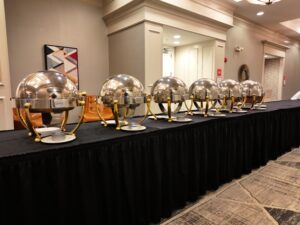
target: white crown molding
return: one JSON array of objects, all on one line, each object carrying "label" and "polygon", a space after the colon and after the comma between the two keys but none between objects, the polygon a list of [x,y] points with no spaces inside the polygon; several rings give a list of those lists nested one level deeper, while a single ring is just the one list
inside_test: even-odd
[{"label": "white crown molding", "polygon": [[275,32],[262,26],[252,22],[236,16],[234,16],[234,26],[251,30],[252,33],[261,37],[263,41],[264,40],[273,43],[279,46],[286,46],[285,42],[283,41],[289,41],[291,45],[298,45],[299,43],[298,41],[290,38],[284,35],[277,32]]},{"label": "white crown molding", "polygon": [[108,34],[112,34],[114,33],[132,26],[146,21],[163,25],[167,25],[173,27],[212,37],[221,40],[226,41],[226,33],[229,27],[232,27],[225,24],[220,24],[219,22],[215,22],[209,19],[206,20],[199,16],[198,17],[191,13],[187,13],[177,9],[173,7],[166,7],[163,2],[162,4],[153,3],[153,1],[147,1],[136,5],[125,10],[121,10],[116,14],[107,15],[104,19],[107,25],[108,29]]}]

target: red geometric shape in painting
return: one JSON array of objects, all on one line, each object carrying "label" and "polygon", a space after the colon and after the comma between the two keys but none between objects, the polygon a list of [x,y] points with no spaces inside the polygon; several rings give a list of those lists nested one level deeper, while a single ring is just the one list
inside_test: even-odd
[{"label": "red geometric shape in painting", "polygon": [[78,56],[77,52],[75,52],[70,55],[68,55],[77,61],[78,57]]}]

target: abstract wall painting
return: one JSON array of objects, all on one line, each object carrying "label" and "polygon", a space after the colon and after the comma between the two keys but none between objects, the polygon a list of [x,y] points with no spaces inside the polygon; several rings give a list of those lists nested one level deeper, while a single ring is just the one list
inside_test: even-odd
[{"label": "abstract wall painting", "polygon": [[49,44],[45,45],[44,46],[45,64],[46,70],[52,70],[57,71],[63,74],[76,84],[79,90],[79,81],[78,60],[78,48],[60,46],[54,45],[47,45]]}]

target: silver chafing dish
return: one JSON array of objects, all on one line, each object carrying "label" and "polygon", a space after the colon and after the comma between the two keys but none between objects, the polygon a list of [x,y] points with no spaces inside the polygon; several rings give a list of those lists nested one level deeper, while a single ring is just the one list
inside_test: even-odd
[{"label": "silver chafing dish", "polygon": [[[189,109],[190,114],[194,114],[192,112],[192,106],[195,105],[195,107],[202,113],[203,111],[204,116],[207,117],[208,115],[208,109],[216,105],[219,98],[220,91],[218,86],[216,82],[210,79],[205,78],[201,78],[193,83],[190,87],[189,89],[189,93],[191,100],[191,105]],[[205,103],[205,111],[204,108],[204,104],[202,103]],[[198,103],[198,102],[200,102],[200,107]]]},{"label": "silver chafing dish", "polygon": [[[26,76],[19,84],[16,91],[16,96],[13,100],[15,104],[19,118],[24,127],[29,131],[29,135],[35,135],[35,141],[41,141],[41,134],[34,128],[30,119],[31,118],[30,113],[42,113],[42,117],[51,118],[51,113],[57,114],[60,113],[65,113],[64,118],[61,122],[61,129],[64,130],[68,119],[69,111],[73,109],[77,106],[82,106],[82,112],[78,123],[75,127],[68,135],[74,135],[82,122],[85,102],[85,92],[79,93],[75,84],[61,73],[53,71],[40,71],[42,72],[33,73]],[[25,118],[21,112],[20,109],[25,109]],[[52,119],[43,121],[49,121],[44,125],[49,125]]]},{"label": "silver chafing dish", "polygon": [[222,109],[228,110],[231,113],[233,110],[233,106],[236,105],[242,106],[242,102],[244,99],[243,94],[242,87],[240,83],[234,80],[230,79],[225,79],[227,80],[224,80],[219,83],[220,91],[220,99],[222,103]]},{"label": "silver chafing dish", "polygon": [[265,94],[262,85],[258,82],[250,80],[246,80],[241,83],[242,87],[242,91],[244,96],[245,96],[245,102],[243,107],[254,109],[254,107],[256,103],[259,107],[261,105],[264,99]]},{"label": "silver chafing dish", "polygon": [[[151,97],[146,95],[144,92],[144,88],[141,82],[137,79],[132,76],[125,74],[119,74],[108,78],[104,83],[100,92],[100,96],[101,100],[106,107],[110,107],[113,113],[116,125],[116,129],[119,130],[121,129],[120,118],[123,118],[125,126],[127,126],[126,118],[133,116],[137,107],[143,103],[147,103],[147,110],[146,114],[151,113],[150,107]],[[132,130],[136,128],[137,131],[142,129],[141,125],[135,124],[135,128],[131,127],[123,127],[121,128]],[[102,117],[98,110],[99,117],[104,121],[106,127],[107,125],[106,121]],[[143,122],[146,117],[146,115],[143,120],[138,123],[140,124]]]},{"label": "silver chafing dish", "polygon": [[[172,123],[172,115],[170,114],[174,113],[178,113],[179,112],[181,108],[183,103],[188,99],[188,91],[186,85],[183,81],[176,77],[175,77],[167,76],[169,77],[164,77],[156,81],[153,85],[151,89],[151,96],[153,97],[154,101],[154,102],[158,104],[161,111],[163,113],[168,115],[168,121]],[[173,112],[172,112],[171,105],[172,103],[177,105],[177,106]],[[166,102],[167,106],[167,110],[164,105]]]}]

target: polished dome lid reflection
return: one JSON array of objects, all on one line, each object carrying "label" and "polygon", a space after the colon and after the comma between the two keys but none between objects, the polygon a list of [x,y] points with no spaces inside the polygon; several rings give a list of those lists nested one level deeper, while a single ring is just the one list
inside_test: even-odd
[{"label": "polished dome lid reflection", "polygon": [[219,84],[220,89],[221,93],[221,97],[233,97],[238,98],[242,97],[242,87],[240,83],[234,80],[230,79],[228,79],[221,81]]},{"label": "polished dome lid reflection", "polygon": [[30,74],[23,79],[19,84],[16,90],[16,107],[20,108],[24,106],[25,103],[31,103],[31,111],[38,111],[42,112],[70,110],[76,106],[76,102],[78,95],[78,91],[76,85],[70,80],[62,74],[58,72],[54,71],[43,71],[39,72]]},{"label": "polished dome lid reflection", "polygon": [[264,91],[262,85],[258,82],[250,80],[246,80],[241,83],[242,87],[243,95],[250,97],[251,96],[257,96],[261,97],[264,96]]},{"label": "polished dome lid reflection", "polygon": [[218,99],[219,97],[219,88],[216,82],[210,79],[205,78],[201,78],[193,83],[190,87],[189,90],[189,95],[194,97],[194,100],[197,101],[202,101],[206,100],[206,96],[207,97],[212,100]]},{"label": "polished dome lid reflection", "polygon": [[153,85],[151,90],[151,94],[154,98],[155,103],[165,103],[169,100],[167,99],[170,98],[171,102],[174,103],[182,102],[186,100],[188,96],[187,94],[188,92],[186,85],[182,80],[176,77],[172,77],[168,76],[170,77],[164,77],[156,81]]},{"label": "polished dome lid reflection", "polygon": [[103,103],[108,106],[113,106],[115,100],[119,104],[117,105],[122,106],[137,105],[144,102],[145,99],[144,88],[141,82],[137,79],[132,76],[125,74],[119,74],[108,78],[104,83],[101,90],[100,95]]}]

